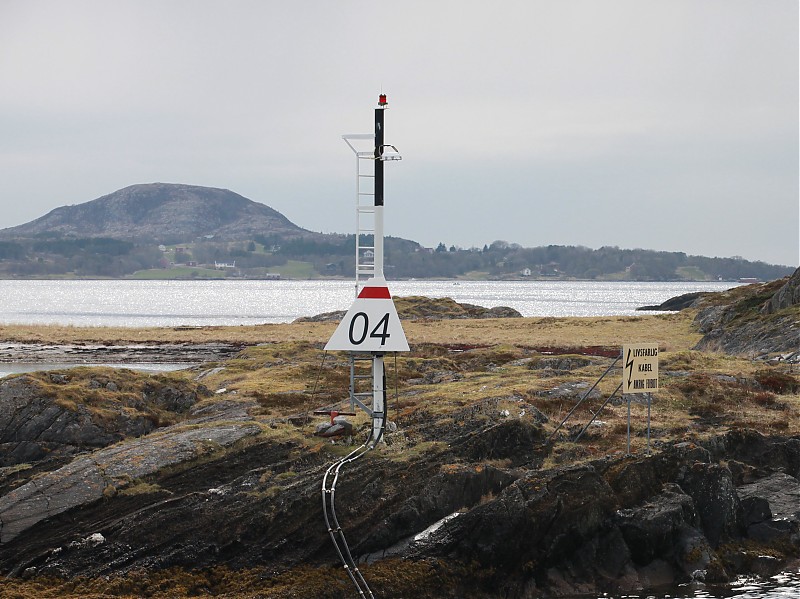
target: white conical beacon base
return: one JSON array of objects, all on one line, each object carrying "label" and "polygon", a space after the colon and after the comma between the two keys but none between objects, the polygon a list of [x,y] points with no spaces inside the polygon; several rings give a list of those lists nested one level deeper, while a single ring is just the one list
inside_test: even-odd
[{"label": "white conical beacon base", "polygon": [[331,337],[326,345],[325,350],[359,351],[376,353],[409,351],[409,346],[393,301],[385,280],[377,277],[367,282]]}]

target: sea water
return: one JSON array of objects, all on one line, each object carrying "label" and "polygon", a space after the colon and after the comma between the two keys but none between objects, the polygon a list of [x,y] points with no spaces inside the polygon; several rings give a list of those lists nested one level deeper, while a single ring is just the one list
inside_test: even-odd
[{"label": "sea water", "polygon": [[641,593],[586,595],[570,598],[575,599],[698,599],[800,599],[800,571],[782,573],[768,578],[741,577],[728,585],[720,586],[686,585],[673,589],[668,592],[660,592],[655,594]]},{"label": "sea water", "polygon": [[[353,281],[337,280],[297,281],[293,280],[155,281],[123,280],[0,280],[0,324],[48,324],[84,326],[163,327],[186,326],[227,326],[290,322],[299,317],[347,309],[355,298],[355,287]],[[638,307],[658,304],[672,297],[695,291],[723,291],[736,284],[728,282],[674,282],[660,283],[560,281],[388,281],[392,296],[421,295],[431,297],[450,297],[456,301],[488,307],[509,306],[528,317],[642,315]]]}]

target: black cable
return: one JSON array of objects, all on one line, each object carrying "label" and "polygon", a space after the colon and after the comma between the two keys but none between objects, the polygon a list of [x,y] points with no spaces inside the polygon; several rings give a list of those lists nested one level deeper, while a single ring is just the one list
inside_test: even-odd
[{"label": "black cable", "polygon": [[326,349],[323,354],[321,362],[317,372],[317,374],[312,392],[312,398],[316,393],[318,384],[322,371],[327,353]]}]

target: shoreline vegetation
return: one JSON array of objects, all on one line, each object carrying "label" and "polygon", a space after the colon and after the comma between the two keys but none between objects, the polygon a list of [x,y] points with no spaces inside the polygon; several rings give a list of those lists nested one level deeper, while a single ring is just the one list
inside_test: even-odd
[{"label": "shoreline vegetation", "polygon": [[[310,263],[299,263],[290,271],[277,270],[258,274],[245,274],[241,272],[226,272],[208,268],[188,267],[147,269],[120,276],[110,276],[70,273],[32,275],[0,273],[0,281],[51,281],[55,280],[78,281],[101,281],[105,280],[120,281],[185,281],[189,280],[206,281],[239,281],[243,280],[264,281],[289,280],[342,281],[352,282],[353,277],[346,275],[327,275],[316,272]],[[602,276],[549,275],[536,274],[526,275],[518,273],[490,274],[489,272],[474,272],[452,275],[393,276],[392,281],[517,281],[540,282],[651,282],[700,283],[718,282],[735,283],[752,283],[763,282],[762,277],[724,276],[706,274],[700,271],[692,271],[657,278],[631,276],[629,272],[612,273]],[[791,267],[775,266],[788,272]]]},{"label": "shoreline vegetation", "polygon": [[[387,360],[390,420],[398,426],[382,446],[345,473],[337,499],[349,542],[376,597],[565,597],[581,593],[634,592],[682,583],[720,585],[743,573],[766,575],[797,568],[800,546],[800,370],[779,351],[763,352],[774,332],[738,353],[696,348],[731,336],[731,323],[749,327],[775,319],[759,310],[789,284],[783,281],[704,296],[679,312],[631,317],[569,318],[446,318],[451,306],[410,303],[398,307],[412,351]],[[5,451],[0,480],[0,595],[16,597],[351,597],[354,593],[323,528],[318,485],[327,465],[359,443],[369,425],[364,414],[354,416],[355,439],[332,442],[313,436],[316,409],[344,407],[349,379],[346,356],[321,350],[337,322],[299,322],[242,327],[104,328],[0,325],[0,338],[13,349],[14,344],[96,347],[157,346],[161,352],[183,355],[189,346],[221,344],[226,355],[206,355],[188,370],[156,375],[98,367],[31,373],[0,379],[0,442]],[[579,442],[574,437],[615,389],[622,369],[612,370],[556,434],[555,429],[628,342],[658,344],[660,387],[650,398],[652,455],[646,454],[646,396],[632,395],[632,455],[626,455],[627,405],[620,397],[607,403]],[[798,305],[777,307],[776,316],[798,324]],[[423,539],[418,533],[444,521]]]}]

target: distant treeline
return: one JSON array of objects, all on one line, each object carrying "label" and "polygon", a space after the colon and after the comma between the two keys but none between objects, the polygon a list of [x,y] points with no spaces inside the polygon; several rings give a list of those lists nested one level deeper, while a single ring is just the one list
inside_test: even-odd
[{"label": "distant treeline", "polygon": [[[745,260],[739,257],[711,258],[682,253],[608,247],[594,249],[578,246],[550,246],[527,248],[501,240],[479,248],[463,249],[441,243],[434,248],[425,248],[413,241],[390,237],[385,240],[385,271],[390,278],[450,278],[467,276],[481,278],[507,278],[511,277],[632,280],[643,281],[699,280],[754,278],[770,281],[792,273],[793,268]],[[213,266],[215,262],[235,263],[237,275],[256,277],[291,260],[310,263],[320,276],[354,276],[355,235],[333,235],[286,238],[256,235],[253,240],[230,242],[205,239],[181,246],[180,252],[155,245],[108,238],[60,238],[56,236],[0,242],[0,269],[4,276],[29,276],[62,275],[123,277],[139,270],[168,267],[176,263]],[[371,246],[371,238],[364,237],[362,245]]]},{"label": "distant treeline", "polygon": [[770,280],[782,277],[793,272],[791,268],[748,261],[741,258],[710,258],[699,256],[691,256],[681,252],[666,252],[638,249],[629,250],[616,247],[603,247],[597,250],[579,246],[550,246],[530,248],[498,241],[480,250],[453,250],[434,252],[433,256],[463,256],[470,269],[476,269],[475,262],[480,263],[478,270],[486,270],[493,275],[530,271],[530,275],[536,277],[565,277],[583,279],[614,278],[625,278],[644,281],[665,281],[687,278],[736,279],[748,277]]},{"label": "distant treeline", "polygon": [[[550,246],[526,248],[500,240],[479,248],[463,249],[441,243],[435,248],[424,248],[415,242],[390,237],[385,240],[386,271],[392,278],[450,278],[481,272],[492,278],[519,276],[588,279],[620,278],[644,281],[667,281],[685,279],[714,279],[737,280],[741,278],[776,279],[792,273],[792,268],[745,260],[739,257],[715,258],[688,255],[681,252],[663,252],[639,249],[629,250],[616,247],[603,247],[597,250],[579,246]],[[354,270],[355,237],[351,235],[323,242],[301,238],[280,244],[278,240],[261,239],[266,246],[275,246],[280,255],[313,263],[319,272],[335,270],[335,274],[351,276]],[[367,238],[361,243],[371,246],[371,239]]]},{"label": "distant treeline", "polygon": [[40,276],[73,274],[79,276],[121,277],[139,270],[153,267],[160,264],[163,257],[156,246],[140,246],[128,241],[108,238],[94,238],[68,239],[50,238],[13,241],[0,241],[0,270],[4,276]]}]

